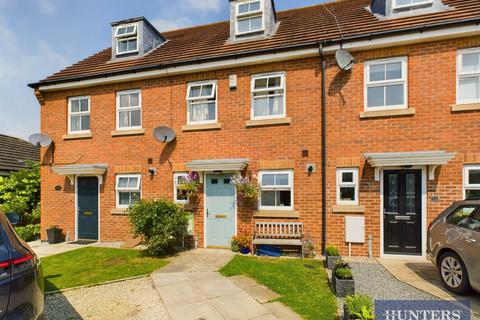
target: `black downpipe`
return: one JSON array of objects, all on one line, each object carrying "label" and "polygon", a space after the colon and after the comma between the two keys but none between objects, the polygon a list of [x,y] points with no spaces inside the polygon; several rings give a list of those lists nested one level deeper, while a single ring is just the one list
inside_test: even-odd
[{"label": "black downpipe", "polygon": [[321,124],[321,163],[322,185],[322,254],[325,255],[326,251],[326,240],[327,242],[326,233],[326,61],[323,52],[323,46],[324,45],[320,44],[319,49],[321,64],[321,119],[322,117]]}]

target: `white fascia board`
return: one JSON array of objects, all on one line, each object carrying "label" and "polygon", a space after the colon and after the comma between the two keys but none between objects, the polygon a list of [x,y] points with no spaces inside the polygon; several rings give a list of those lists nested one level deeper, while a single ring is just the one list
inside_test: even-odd
[{"label": "white fascia board", "polygon": [[[122,82],[176,75],[201,72],[268,63],[306,58],[319,56],[319,48],[309,48],[307,49],[294,49],[287,51],[229,59],[205,62],[175,67],[170,67],[148,71],[127,73],[127,74],[108,76],[100,76],[97,78],[40,86],[39,90],[45,92],[78,88]],[[388,47],[447,39],[480,35],[480,25],[470,25],[417,32],[392,36],[387,36],[370,40],[362,40],[347,42],[343,43],[343,48],[353,51],[357,51]],[[323,47],[323,54],[332,54],[341,47],[338,45]]]}]

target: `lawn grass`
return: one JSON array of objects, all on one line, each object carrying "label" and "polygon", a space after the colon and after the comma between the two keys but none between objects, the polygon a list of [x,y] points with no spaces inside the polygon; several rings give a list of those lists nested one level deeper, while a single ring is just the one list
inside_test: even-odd
[{"label": "lawn grass", "polygon": [[86,285],[89,285],[136,276],[146,275],[164,266],[169,262],[163,259],[145,256],[141,251],[120,249],[92,247],[88,247],[48,257],[42,258],[43,267],[45,279],[45,288],[46,292]]},{"label": "lawn grass", "polygon": [[282,302],[306,319],[315,320],[329,320],[336,319],[337,305],[336,299],[332,292],[328,283],[326,272],[321,261],[314,260],[280,259],[258,258],[241,256],[237,256],[219,272],[226,276],[242,275],[249,276],[282,296],[278,301]]}]

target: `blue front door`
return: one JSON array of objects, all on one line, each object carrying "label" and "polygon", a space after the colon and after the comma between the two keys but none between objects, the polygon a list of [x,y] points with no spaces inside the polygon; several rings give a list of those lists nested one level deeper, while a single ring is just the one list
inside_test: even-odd
[{"label": "blue front door", "polygon": [[78,239],[85,240],[98,240],[98,177],[78,177],[77,182],[77,216],[78,230]]},{"label": "blue front door", "polygon": [[225,174],[208,174],[205,181],[206,185],[206,242],[207,246],[220,247],[230,247],[231,238],[235,235],[235,224],[236,204],[235,187],[230,183],[231,179],[231,175]]}]

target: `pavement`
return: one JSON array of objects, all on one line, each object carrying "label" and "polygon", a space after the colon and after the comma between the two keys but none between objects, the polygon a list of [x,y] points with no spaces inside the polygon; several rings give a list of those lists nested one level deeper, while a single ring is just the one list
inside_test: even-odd
[{"label": "pavement", "polygon": [[456,295],[448,291],[444,288],[438,275],[436,267],[431,262],[424,260],[412,260],[390,259],[382,258],[378,260],[394,277],[403,282],[439,298],[445,300],[450,300],[463,301],[468,300],[471,304],[471,308],[474,314],[478,317],[480,317],[480,295],[477,293],[466,296],[462,296]]},{"label": "pavement", "polygon": [[171,263],[151,275],[154,285],[160,296],[172,320],[197,320],[201,319],[216,320],[296,320],[302,318],[281,303],[273,301],[281,296],[249,278],[242,276],[226,278],[217,271],[233,258],[234,254],[227,250],[205,249],[198,249],[193,251],[184,252],[175,257],[171,258]]}]

